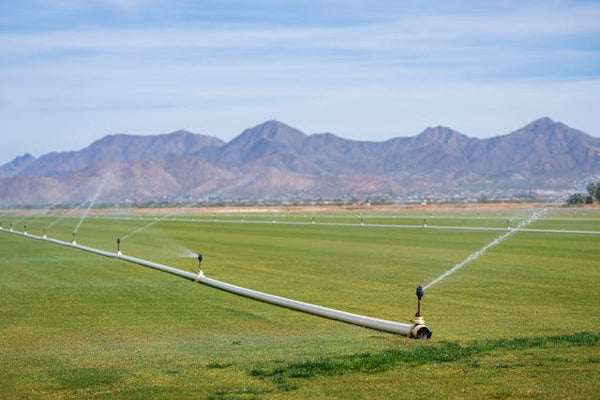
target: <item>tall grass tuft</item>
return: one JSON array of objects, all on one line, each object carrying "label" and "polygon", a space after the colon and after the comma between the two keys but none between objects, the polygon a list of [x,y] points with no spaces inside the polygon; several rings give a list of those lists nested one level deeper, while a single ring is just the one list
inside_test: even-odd
[{"label": "tall grass tuft", "polygon": [[291,387],[286,378],[309,378],[317,376],[326,376],[341,375],[354,372],[371,373],[384,372],[401,363],[416,365],[435,363],[443,363],[462,360],[470,360],[473,356],[499,350],[523,350],[550,346],[561,347],[584,346],[597,346],[600,335],[587,332],[575,333],[577,334],[543,337],[501,339],[478,341],[464,345],[451,342],[447,342],[434,345],[426,344],[419,345],[410,350],[398,349],[390,349],[379,352],[358,354],[335,357],[325,357],[306,361],[292,362],[269,369],[254,368],[250,371],[250,375],[258,378],[269,379],[281,389]]}]

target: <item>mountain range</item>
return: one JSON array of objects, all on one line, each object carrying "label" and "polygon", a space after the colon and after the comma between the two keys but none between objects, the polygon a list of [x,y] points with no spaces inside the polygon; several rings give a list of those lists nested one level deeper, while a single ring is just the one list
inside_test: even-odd
[{"label": "mountain range", "polygon": [[485,139],[472,138],[443,126],[431,127],[412,137],[399,137],[380,142],[348,140],[330,133],[308,135],[282,122],[273,120],[245,130],[229,142],[181,130],[168,134],[141,136],[120,134],[106,136],[79,151],[49,153],[38,158],[25,154],[0,167],[0,205],[27,205],[83,202],[97,195],[98,202],[145,202],[213,200],[222,201],[277,199],[361,198],[378,196],[396,198],[409,194],[424,195],[431,193],[482,193],[537,190],[561,191],[573,187],[573,183],[600,172],[600,140],[549,118],[541,118],[512,133]]}]

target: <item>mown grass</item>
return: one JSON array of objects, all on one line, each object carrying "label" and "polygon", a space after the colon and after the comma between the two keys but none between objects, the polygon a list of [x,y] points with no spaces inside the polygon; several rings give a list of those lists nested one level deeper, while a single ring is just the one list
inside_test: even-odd
[{"label": "mown grass", "polygon": [[324,376],[343,375],[349,373],[375,373],[387,371],[401,363],[409,364],[413,366],[431,363],[444,363],[467,360],[472,362],[474,356],[499,350],[512,351],[519,351],[536,348],[586,346],[598,346],[599,335],[586,332],[582,332],[578,334],[543,337],[486,340],[472,342],[466,345],[450,342],[446,342],[433,345],[419,345],[411,349],[389,349],[374,353],[363,353],[346,356],[330,357],[323,357],[307,361],[285,363],[281,361],[279,366],[270,369],[258,368],[250,370],[250,375],[261,378],[268,378],[278,386],[280,390],[287,391],[297,388],[288,379],[311,378],[319,375]]},{"label": "mown grass", "polygon": [[[424,299],[424,311],[435,338],[425,343],[334,322],[251,301],[152,270],[3,232],[0,236],[0,398],[402,398],[410,397],[455,398],[565,397],[592,398],[599,392],[600,354],[597,343],[599,328],[600,237],[569,234],[518,233],[428,291]],[[194,272],[198,266],[191,250],[205,254],[205,272],[212,277],[251,288],[353,312],[407,322],[415,310],[414,287],[431,280],[499,235],[495,232],[482,232],[336,226],[163,221],[122,241],[123,252]],[[78,243],[114,251],[117,239],[145,225],[150,221],[88,218],[77,234]],[[64,219],[49,230],[50,236],[69,241],[78,217]],[[55,218],[39,218],[29,225],[30,232],[41,234],[41,228],[52,222]],[[596,214],[584,219],[591,229],[600,230]],[[580,222],[564,215],[564,229]]]}]

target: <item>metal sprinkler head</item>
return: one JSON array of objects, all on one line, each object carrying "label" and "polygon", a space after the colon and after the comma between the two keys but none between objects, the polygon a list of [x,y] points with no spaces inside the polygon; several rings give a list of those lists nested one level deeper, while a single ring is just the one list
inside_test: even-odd
[{"label": "metal sprinkler head", "polygon": [[416,290],[416,294],[418,299],[418,309],[416,314],[415,315],[415,323],[423,324],[424,323],[424,319],[421,313],[421,300],[424,295],[424,291],[423,286],[419,285]]},{"label": "metal sprinkler head", "polygon": [[77,232],[72,232],[72,244],[75,245],[77,244],[76,241],[75,237],[76,233]]},{"label": "metal sprinkler head", "polygon": [[47,237],[46,232],[46,228],[43,228],[43,238],[46,238]]},{"label": "metal sprinkler head", "polygon": [[419,285],[416,290],[416,294],[418,298],[418,300],[421,300],[424,295],[424,290],[422,286],[420,285]]},{"label": "metal sprinkler head", "polygon": [[117,241],[117,254],[120,255],[122,254],[120,246],[121,240],[120,238],[117,238],[116,243]]},{"label": "metal sprinkler head", "polygon": [[27,226],[25,223],[24,228],[24,234],[27,234]]}]

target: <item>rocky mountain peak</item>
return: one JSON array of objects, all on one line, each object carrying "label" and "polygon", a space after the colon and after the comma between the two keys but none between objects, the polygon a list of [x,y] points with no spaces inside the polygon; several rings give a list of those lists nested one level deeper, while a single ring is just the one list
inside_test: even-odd
[{"label": "rocky mountain peak", "polygon": [[23,165],[35,160],[36,158],[29,153],[25,153],[25,154],[16,157],[10,164],[11,164],[16,167],[17,166]]},{"label": "rocky mountain peak", "polygon": [[194,133],[184,129],[180,129],[170,133],[169,135],[176,136],[182,136],[195,135]]},{"label": "rocky mountain peak", "polygon": [[269,154],[279,156],[288,152],[295,152],[307,137],[307,135],[292,127],[276,120],[271,120],[254,127],[245,130],[222,148],[218,159],[223,165],[232,166],[238,166],[251,161],[264,157]]},{"label": "rocky mountain peak", "polygon": [[249,145],[261,140],[266,140],[285,145],[294,145],[305,139],[308,136],[296,129],[288,125],[276,120],[270,120],[251,128],[245,130],[236,138],[232,140],[231,145],[241,145],[239,144]]},{"label": "rocky mountain peak", "polygon": [[[429,127],[416,136],[379,142],[349,140],[327,133],[308,136],[296,129],[279,121],[272,120],[247,129],[228,143],[213,137],[198,135],[182,130],[160,135],[137,136],[120,134],[108,136],[79,151],[46,154],[37,159],[30,155],[24,155],[0,167],[0,204],[39,204],[60,201],[83,201],[85,193],[93,192],[108,167],[121,173],[115,180],[115,190],[102,194],[102,201],[121,201],[123,197],[140,201],[152,201],[172,194],[178,198],[182,195],[198,198],[205,196],[221,199],[294,197],[301,198],[384,194],[390,196],[438,190],[463,194],[482,190],[563,189],[583,177],[600,173],[600,140],[549,118],[541,118],[510,134],[484,139],[471,138],[444,126]],[[80,190],[83,181],[89,185],[89,190]]]},{"label": "rocky mountain peak", "polygon": [[467,136],[462,134],[447,127],[441,126],[437,126],[435,127],[429,127],[417,136],[416,139],[423,142],[428,143],[434,142],[447,143],[454,141],[464,140],[469,138]]},{"label": "rocky mountain peak", "polygon": [[556,127],[557,123],[548,117],[544,117],[530,123],[521,129],[523,130],[534,131],[540,133]]},{"label": "rocky mountain peak", "polygon": [[24,169],[32,163],[35,162],[36,158],[27,152],[26,154],[17,157],[10,162],[4,165],[0,166],[0,176],[5,176],[9,177],[20,173]]},{"label": "rocky mountain peak", "polygon": [[594,141],[594,138],[591,138],[582,132],[572,128],[560,122],[556,122],[547,117],[544,117],[528,124],[522,128],[506,136],[512,140],[529,141],[543,141],[549,143],[555,142],[568,143],[572,143],[590,140]]}]

